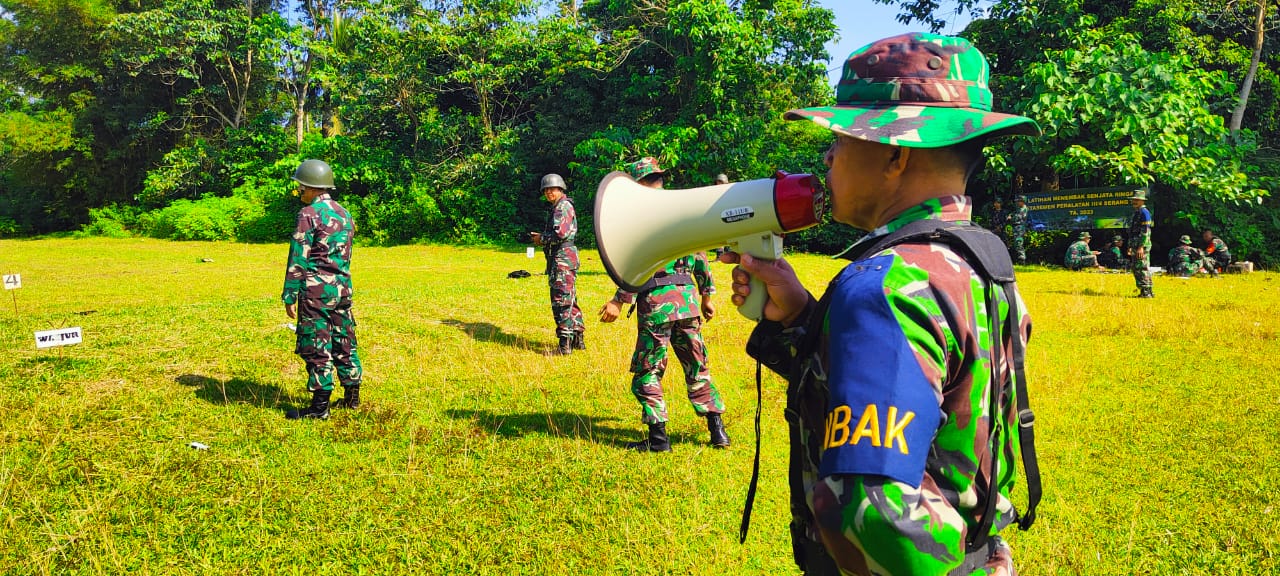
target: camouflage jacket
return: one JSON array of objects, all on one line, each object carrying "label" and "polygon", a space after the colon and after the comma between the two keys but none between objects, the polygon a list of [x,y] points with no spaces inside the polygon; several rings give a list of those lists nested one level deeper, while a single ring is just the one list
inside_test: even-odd
[{"label": "camouflage jacket", "polygon": [[1027,231],[1029,212],[1028,206],[1023,206],[1015,208],[1009,217],[1009,221],[1012,225],[1015,232],[1024,233]]},{"label": "camouflage jacket", "polygon": [[999,234],[1007,223],[1009,219],[1009,213],[1004,209],[994,209],[991,205],[987,205],[982,212],[979,224]]},{"label": "camouflage jacket", "polygon": [[1202,255],[1199,250],[1191,246],[1185,245],[1178,245],[1169,251],[1168,256],[1168,270],[1171,274],[1182,275],[1193,275],[1199,272],[1202,262]]},{"label": "camouflage jacket", "polygon": [[550,274],[553,269],[566,270],[577,270],[579,266],[579,260],[578,251],[574,243],[577,232],[576,214],[571,201],[566,195],[554,204],[542,233],[543,250],[547,260],[546,273]]},{"label": "camouflage jacket", "polygon": [[1213,237],[1211,241],[1206,247],[1204,253],[1215,260],[1221,266],[1225,266],[1231,262],[1231,255],[1227,245],[1224,241],[1217,237]]},{"label": "camouflage jacket", "polygon": [[[991,348],[984,283],[971,266],[946,244],[901,244],[852,262],[828,286],[829,307],[825,318],[810,318],[818,307],[813,298],[801,319],[789,328],[775,322],[761,322],[750,339],[761,347],[748,352],[789,380],[787,417],[793,432],[792,456],[801,459],[803,502],[793,497],[793,531],[821,544],[845,573],[887,575],[948,574],[966,560],[966,531],[978,525],[987,502],[991,469],[990,436]],[[997,456],[999,474],[992,535],[1014,521],[1017,515],[1009,496],[1015,482],[1014,451],[1019,448],[1015,409],[997,423],[1008,432]],[[970,210],[967,197],[954,196],[927,201],[904,212],[872,235],[885,235],[914,220],[968,221]],[[1028,338],[1031,318],[1022,312],[1017,334],[1003,333],[1000,393],[1006,406],[1016,406],[1008,361],[1013,355],[1012,337]],[[810,356],[798,357],[806,329],[820,330]],[[1001,321],[1010,313],[1003,292],[995,287]]]},{"label": "camouflage jacket", "polygon": [[688,274],[696,285],[684,284],[661,286],[640,294],[638,299],[636,293],[618,289],[614,298],[624,304],[636,303],[639,324],[651,326],[699,316],[701,300],[697,294],[708,295],[715,293],[714,283],[705,253],[699,253],[670,261],[663,269],[656,273],[654,277],[672,276],[682,273]]},{"label": "camouflage jacket", "polygon": [[1114,244],[1110,244],[1099,256],[1099,263],[1110,268],[1126,268],[1128,264],[1128,260],[1123,253],[1122,249]]},{"label": "camouflage jacket", "polygon": [[353,220],[347,211],[326,193],[317,196],[312,203],[300,209],[290,248],[282,296],[284,304],[295,304],[300,299],[331,305],[352,298],[352,285],[349,269],[352,252],[352,241],[355,229]]},{"label": "camouflage jacket", "polygon": [[1096,257],[1090,249],[1087,243],[1083,240],[1078,240],[1070,245],[1064,259],[1064,263],[1067,268],[1076,269],[1095,266],[1098,263]]},{"label": "camouflage jacket", "polygon": [[1131,215],[1128,222],[1128,236],[1126,245],[1131,248],[1143,247],[1149,251],[1152,246],[1151,241],[1151,232],[1153,225],[1151,214],[1144,206],[1135,210]]}]

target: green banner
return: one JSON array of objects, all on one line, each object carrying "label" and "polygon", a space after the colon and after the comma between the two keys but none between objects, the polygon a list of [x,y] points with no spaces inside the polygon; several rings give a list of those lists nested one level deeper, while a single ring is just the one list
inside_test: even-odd
[{"label": "green banner", "polygon": [[1133,210],[1129,199],[1135,192],[1146,188],[1130,187],[1103,187],[1074,189],[1027,195],[1029,229],[1040,231],[1049,230],[1076,230],[1125,228]]}]

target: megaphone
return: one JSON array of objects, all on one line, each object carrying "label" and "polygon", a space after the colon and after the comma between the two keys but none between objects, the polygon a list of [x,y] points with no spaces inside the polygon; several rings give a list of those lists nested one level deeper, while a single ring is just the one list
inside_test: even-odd
[{"label": "megaphone", "polygon": [[[780,171],[770,178],[681,190],[654,189],[640,185],[623,172],[611,172],[598,185],[594,209],[595,232],[600,255],[608,273],[616,284],[629,291],[638,291],[654,274],[672,260],[700,251],[729,245],[734,251],[769,260],[782,258],[782,234],[807,228],[818,223],[825,200],[815,177],[809,174],[790,174]],[[750,319],[759,320],[768,297],[763,282],[752,278],[750,295],[738,310]]]}]

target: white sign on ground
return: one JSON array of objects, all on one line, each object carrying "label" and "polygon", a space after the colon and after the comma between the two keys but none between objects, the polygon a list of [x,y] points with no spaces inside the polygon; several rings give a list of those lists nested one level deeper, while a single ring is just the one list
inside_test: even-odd
[{"label": "white sign on ground", "polygon": [[21,278],[20,274],[9,274],[3,276],[4,289],[11,290],[21,288]]},{"label": "white sign on ground", "polygon": [[51,348],[52,347],[77,344],[81,343],[83,335],[81,327],[72,327],[52,330],[40,331],[35,332],[35,336],[37,349]]}]

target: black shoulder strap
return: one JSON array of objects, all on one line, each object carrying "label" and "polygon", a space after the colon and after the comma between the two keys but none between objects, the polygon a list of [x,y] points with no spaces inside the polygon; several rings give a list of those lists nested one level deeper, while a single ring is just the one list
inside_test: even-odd
[{"label": "black shoulder strap", "polygon": [[[867,239],[854,245],[841,256],[851,260],[861,259],[900,244],[937,242],[944,243],[957,250],[988,284],[999,285],[1010,308],[1004,328],[1012,337],[1013,355],[1011,359],[1020,434],[1020,450],[1028,491],[1028,505],[1018,522],[1020,529],[1026,530],[1034,523],[1035,512],[1042,495],[1041,479],[1034,446],[1034,415],[1030,408],[1025,375],[1025,346],[1019,334],[1021,315],[1018,304],[1013,266],[1006,246],[995,234],[978,226],[929,219],[914,221],[882,237]],[[985,547],[995,515],[995,496],[998,492],[998,473],[992,468],[987,506],[979,525],[968,537],[967,548],[972,551]],[[998,402],[998,388],[993,388],[990,420],[994,424],[1003,420],[1003,411]],[[994,462],[1002,449],[998,435],[992,434],[990,451]],[[993,342],[1002,342],[1001,326],[994,320],[990,328]],[[994,290],[983,290],[987,295],[988,309],[999,309]],[[1000,350],[993,346],[993,370],[998,371]],[[823,317],[827,311],[824,306],[817,311]]]}]

